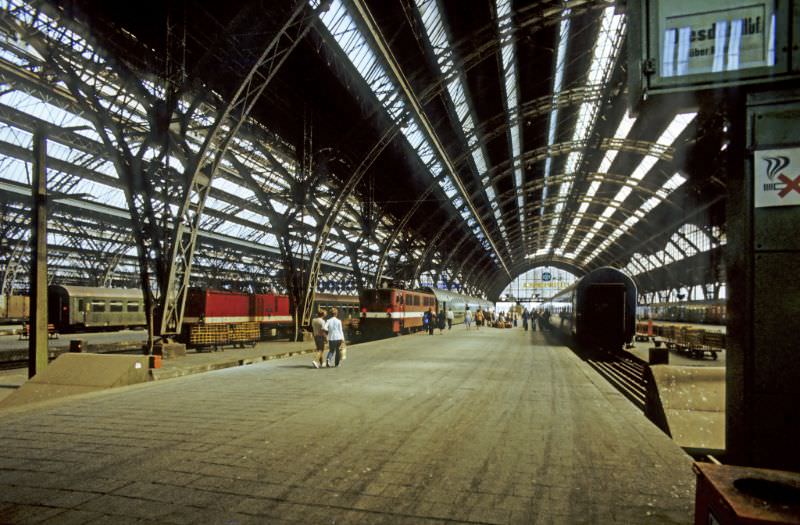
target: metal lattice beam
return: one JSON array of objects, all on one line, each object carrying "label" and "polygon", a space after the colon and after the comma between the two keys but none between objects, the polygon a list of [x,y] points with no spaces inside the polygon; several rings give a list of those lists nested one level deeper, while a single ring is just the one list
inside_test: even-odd
[{"label": "metal lattice beam", "polygon": [[192,259],[203,210],[211,186],[211,182],[232,140],[246,120],[261,95],[282,65],[311,27],[311,21],[317,16],[315,11],[310,11],[304,2],[300,2],[287,21],[269,43],[216,121],[196,158],[188,185],[188,190],[179,214],[179,222],[173,236],[172,251],[169,266],[166,292],[164,296],[161,329],[162,336],[180,332],[191,271]]}]

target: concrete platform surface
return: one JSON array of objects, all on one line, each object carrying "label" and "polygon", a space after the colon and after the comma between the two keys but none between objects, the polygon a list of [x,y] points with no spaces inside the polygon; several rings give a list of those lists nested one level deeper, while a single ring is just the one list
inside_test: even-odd
[{"label": "concrete platform surface", "polygon": [[695,483],[690,458],[600,377],[564,347],[546,345],[540,334],[515,329],[468,332],[460,328],[444,335],[416,335],[351,346],[342,368],[315,370],[306,355],[83,395],[27,409],[0,413],[0,523],[223,523],[227,524],[268,523],[691,523]]},{"label": "concrete platform surface", "polygon": [[[162,360],[161,368],[149,370],[149,380],[162,380],[227,368],[257,363],[264,361],[314,353],[314,343],[309,341],[293,342],[272,340],[260,342],[252,347],[241,348],[227,347],[218,351],[193,351],[182,357]],[[11,397],[21,387],[27,388],[27,368],[12,370],[0,371],[0,410],[4,407],[4,398]],[[58,392],[64,396],[82,393],[95,389],[64,389]],[[34,397],[26,401],[36,401]],[[0,349],[0,356],[4,353]],[[71,354],[62,354],[63,357]],[[51,367],[55,361],[50,363]]]},{"label": "concrete platform surface", "polygon": [[147,356],[89,354],[85,353],[66,353],[61,355],[5,399],[0,399],[0,410],[13,406],[20,406],[26,404],[47,401],[57,398],[145,382],[149,379],[148,360]]}]

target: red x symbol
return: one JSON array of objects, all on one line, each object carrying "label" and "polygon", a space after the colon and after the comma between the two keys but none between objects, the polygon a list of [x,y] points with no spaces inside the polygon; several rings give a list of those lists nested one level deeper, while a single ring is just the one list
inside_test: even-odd
[{"label": "red x symbol", "polygon": [[796,191],[800,194],[800,174],[793,180],[783,174],[779,174],[778,179],[787,185],[779,192],[779,197],[782,198],[784,197],[792,191]]}]

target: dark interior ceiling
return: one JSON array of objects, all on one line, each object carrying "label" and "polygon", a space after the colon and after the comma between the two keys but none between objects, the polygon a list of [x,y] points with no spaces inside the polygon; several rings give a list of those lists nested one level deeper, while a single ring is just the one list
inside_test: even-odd
[{"label": "dark interior ceiling", "polygon": [[[440,190],[420,206],[407,225],[414,234],[431,239],[440,227],[449,227],[449,233],[440,237],[438,249],[465,261],[472,252],[482,252],[472,263],[485,269],[487,287],[496,287],[537,262],[565,263],[552,253],[536,260],[526,256],[540,249],[554,212],[560,220],[554,243],[567,253],[578,244],[619,186],[597,192],[579,228],[566,244],[561,244],[586,189],[606,150],[600,147],[603,140],[613,135],[627,107],[624,44],[601,97],[599,115],[585,145],[582,168],[576,174],[567,205],[558,211],[553,197],[559,187],[550,185],[548,199],[543,201],[542,184],[546,155],[533,156],[538,151],[547,150],[559,26],[565,5],[571,8],[562,91],[581,87],[586,80],[603,10],[614,2],[512,1],[519,106],[525,114],[521,121],[526,223],[523,234],[518,213],[504,85],[501,47],[494,0],[442,0],[439,5],[456,67],[465,86],[509,239],[503,243],[490,203],[471,161],[467,144],[426,36],[421,14],[412,0],[371,0],[364,2],[426,114],[497,247],[509,273],[491,259],[490,251],[480,244]],[[237,87],[267,40],[273,36],[296,4],[288,0],[205,2],[198,0],[111,2],[99,0],[58,0],[58,4],[69,15],[90,24],[95,35],[110,52],[135,68],[159,76],[182,76],[228,97]],[[347,162],[327,166],[344,180],[391,123],[374,97],[321,28],[316,26],[290,57],[255,110],[254,116],[300,151],[304,133],[311,129],[314,151],[334,151]],[[719,157],[724,119],[711,100],[691,100],[699,109],[698,116],[674,144],[674,160],[657,165],[666,176],[679,169],[690,181],[587,266],[572,264],[578,272],[605,263],[623,264],[633,250],[647,250],[640,240],[667,237],[689,210],[703,208],[707,212],[694,222],[724,225],[723,182],[707,160]],[[433,180],[403,138],[396,138],[377,160],[359,187],[361,199],[374,203],[384,212],[401,219]],[[647,143],[655,141],[674,116],[676,105],[664,100],[644,108],[628,138]],[[555,144],[571,142],[581,97],[559,109]],[[622,150],[614,162],[613,173],[629,174],[641,160],[642,153]],[[626,208],[636,209],[659,184],[645,179],[632,195]],[[551,176],[563,173],[569,152],[551,152]],[[590,252],[604,237],[598,234],[585,251]],[[544,110],[524,112],[544,103]]]}]

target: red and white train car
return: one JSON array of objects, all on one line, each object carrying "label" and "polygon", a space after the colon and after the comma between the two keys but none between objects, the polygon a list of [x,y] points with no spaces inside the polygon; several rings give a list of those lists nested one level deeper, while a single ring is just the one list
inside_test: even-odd
[{"label": "red and white train car", "polygon": [[292,326],[293,320],[290,309],[289,297],[285,295],[267,294],[254,294],[250,295],[251,305],[250,311],[252,321],[261,323],[262,332],[264,328],[271,328],[284,329]]},{"label": "red and white train car", "polygon": [[250,311],[250,295],[245,293],[193,288],[188,291],[184,313],[184,324],[209,324],[224,323],[231,324],[248,322],[252,321]]},{"label": "red and white train car", "polygon": [[363,335],[369,338],[377,338],[390,336],[422,330],[424,313],[431,307],[436,312],[436,299],[434,295],[429,293],[390,288],[366,289],[360,292],[359,299],[361,310],[360,330]]},{"label": "red and white train car", "polygon": [[227,344],[252,343],[271,333],[272,329],[276,329],[280,335],[292,328],[292,318],[289,308],[289,296],[273,294],[252,294],[196,288],[191,288],[187,296],[183,331],[185,340],[192,346],[219,346]]}]

